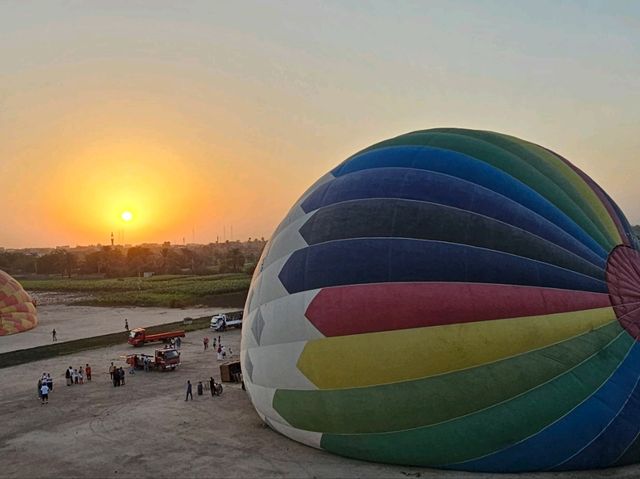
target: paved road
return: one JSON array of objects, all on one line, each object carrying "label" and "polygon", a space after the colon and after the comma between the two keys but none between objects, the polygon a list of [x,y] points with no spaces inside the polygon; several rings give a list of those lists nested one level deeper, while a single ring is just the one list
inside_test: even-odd
[{"label": "paved road", "polygon": [[57,304],[38,306],[39,325],[34,329],[21,333],[5,336],[0,336],[0,353],[48,344],[52,342],[52,329],[56,328],[58,341],[67,341],[116,332],[124,331],[124,321],[127,317],[130,328],[143,327],[176,321],[180,321],[186,317],[200,317],[237,309],[238,308],[201,308],[179,309],[153,308],[119,308],[76,306],[69,306]]}]

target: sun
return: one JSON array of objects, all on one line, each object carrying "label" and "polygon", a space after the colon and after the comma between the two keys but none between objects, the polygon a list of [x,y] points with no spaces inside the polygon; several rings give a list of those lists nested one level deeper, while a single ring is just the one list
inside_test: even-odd
[{"label": "sun", "polygon": [[121,219],[126,222],[130,222],[133,218],[133,214],[129,211],[125,211],[121,213]]}]

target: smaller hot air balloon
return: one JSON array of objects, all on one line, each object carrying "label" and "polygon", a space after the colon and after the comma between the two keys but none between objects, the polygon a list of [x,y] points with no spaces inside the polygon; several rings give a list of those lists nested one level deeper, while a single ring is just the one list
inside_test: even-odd
[{"label": "smaller hot air balloon", "polygon": [[28,330],[36,326],[38,322],[36,309],[31,298],[17,281],[5,272],[0,270],[0,336],[8,335]]}]

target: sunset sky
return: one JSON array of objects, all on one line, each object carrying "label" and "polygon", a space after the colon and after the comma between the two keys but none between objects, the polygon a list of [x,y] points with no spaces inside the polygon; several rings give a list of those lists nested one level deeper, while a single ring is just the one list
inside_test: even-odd
[{"label": "sunset sky", "polygon": [[[111,232],[129,243],[170,241],[174,243],[269,237],[294,201],[320,176],[354,152],[374,142],[409,131],[444,126],[497,130],[541,144],[567,157],[603,187],[621,207],[633,225],[640,221],[640,3],[619,1],[467,1],[435,1],[401,2],[215,2],[110,1],[106,2],[0,1],[0,196],[3,208],[0,247],[25,247],[108,243]],[[133,215],[129,222],[121,218],[125,210]]]}]

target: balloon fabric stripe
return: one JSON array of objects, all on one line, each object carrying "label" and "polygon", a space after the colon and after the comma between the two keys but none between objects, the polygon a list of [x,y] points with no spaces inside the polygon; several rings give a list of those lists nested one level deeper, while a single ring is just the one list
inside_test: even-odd
[{"label": "balloon fabric stripe", "polygon": [[608,307],[610,303],[608,294],[534,287],[473,283],[434,283],[390,283],[342,286],[322,289],[309,304],[304,316],[325,336],[343,336],[355,334],[501,319],[543,315]]},{"label": "balloon fabric stripe", "polygon": [[301,206],[306,213],[342,202],[366,199],[403,199],[440,204],[464,210],[498,220],[534,234],[588,259],[592,257],[583,251],[590,248],[597,256],[605,259],[608,253],[596,243],[585,240],[586,245],[550,221],[518,203],[479,185],[457,178],[429,171],[401,168],[383,168],[375,170],[365,170],[337,178],[322,185],[305,199]]},{"label": "balloon fabric stripe", "polygon": [[297,364],[298,369],[318,388],[325,389],[370,386],[432,376],[488,363],[554,344],[603,325],[616,318],[611,307],[593,310],[469,323],[353,335],[312,340],[307,342]]},{"label": "balloon fabric stripe", "polygon": [[[611,421],[637,386],[640,368],[640,345],[634,343],[630,353],[608,380],[589,397],[568,413],[534,435],[527,437],[515,444],[482,458],[453,466],[454,469],[481,471],[510,472],[520,470],[523,465],[532,462],[537,464],[537,470],[550,470],[571,457],[585,447],[599,435]],[[606,466],[616,457],[607,459]],[[629,443],[623,440],[624,445]]]},{"label": "balloon fabric stripe", "polygon": [[[364,433],[400,430],[429,425],[454,419],[508,400],[556,377],[593,355],[617,337],[623,331],[614,319],[602,326],[549,346],[479,366],[427,378],[365,387],[339,389],[307,390],[278,389],[275,393],[272,405],[284,419],[296,428],[331,433]],[[313,414],[317,409],[322,409],[326,415]]]},{"label": "balloon fabric stripe", "polygon": [[582,210],[566,193],[537,170],[517,156],[492,143],[468,136],[459,130],[455,133],[439,130],[424,132],[415,132],[381,143],[373,147],[407,145],[423,145],[442,148],[468,155],[492,165],[519,180],[534,189],[553,204],[563,211],[579,225],[606,250],[612,247],[610,240],[604,236]]},{"label": "balloon fabric stripe", "polygon": [[600,199],[584,180],[560,158],[548,150],[532,143],[523,141],[506,135],[497,135],[484,132],[470,131],[465,134],[488,141],[513,154],[525,161],[547,178],[560,189],[564,191],[598,229],[604,236],[608,238],[612,245],[619,243],[621,239],[613,222],[607,213]]},{"label": "balloon fabric stripe", "polygon": [[604,280],[604,261],[591,262],[564,248],[524,230],[488,217],[456,208],[437,204],[399,199],[367,199],[339,203],[318,210],[298,231],[309,245],[344,239],[393,237],[442,241],[486,248],[549,263]]},{"label": "balloon fabric stripe", "polygon": [[[379,459],[400,464],[414,464],[424,466],[442,466],[463,461],[487,454],[535,433],[569,412],[587,398],[613,374],[632,348],[634,342],[622,332],[618,338],[593,356],[572,369],[548,382],[508,401],[464,417],[436,425],[406,430],[372,434],[351,434],[347,435],[323,434],[322,447],[333,452],[348,450],[353,457],[368,460]],[[511,421],[514,427],[509,429],[502,427],[505,420]],[[389,460],[392,454],[397,460]]]},{"label": "balloon fabric stripe", "polygon": [[607,287],[604,281],[542,262],[486,249],[444,242],[389,238],[376,239],[366,238],[323,243],[295,251],[287,260],[278,276],[283,285],[289,293],[334,286],[357,284],[430,281],[445,282],[472,282],[545,287],[606,293]]},{"label": "balloon fabric stripe", "polygon": [[592,238],[561,210],[527,185],[493,166],[466,155],[442,149],[425,146],[393,146],[368,151],[354,156],[332,171],[335,177],[339,177],[362,170],[382,168],[412,168],[436,172],[456,177],[489,189],[518,203],[563,229],[572,236],[597,251],[603,251]]}]

